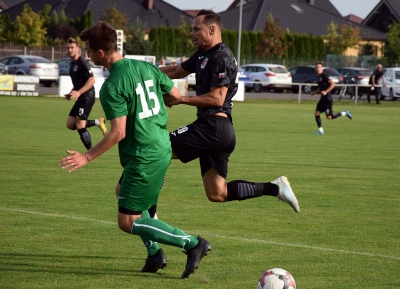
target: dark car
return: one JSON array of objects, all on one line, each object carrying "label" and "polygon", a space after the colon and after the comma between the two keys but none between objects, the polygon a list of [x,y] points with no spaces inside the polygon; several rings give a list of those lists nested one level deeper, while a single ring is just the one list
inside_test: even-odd
[{"label": "dark car", "polygon": [[[288,69],[292,76],[292,83],[317,83],[317,74],[314,66],[298,66]],[[337,93],[341,90],[342,86],[339,84],[343,84],[343,76],[336,70],[332,68],[328,67],[324,67],[324,71],[328,76],[328,77],[334,81],[336,85],[332,93]],[[302,86],[304,92],[308,94],[313,90],[317,88],[316,86],[306,85]],[[292,92],[297,93],[299,89],[299,85],[292,85]]]},{"label": "dark car", "polygon": [[[356,67],[341,67],[335,69],[343,76],[345,84],[349,84],[368,85],[369,79],[372,74],[372,70],[364,68]],[[355,96],[355,87],[350,86],[346,88],[346,93],[353,97]],[[358,88],[358,96],[362,96],[363,93],[367,93],[368,89],[369,88],[365,86],[361,86],[359,87]]]}]

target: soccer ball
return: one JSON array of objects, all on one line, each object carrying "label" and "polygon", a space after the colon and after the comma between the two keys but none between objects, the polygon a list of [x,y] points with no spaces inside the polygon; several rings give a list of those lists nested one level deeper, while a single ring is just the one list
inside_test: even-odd
[{"label": "soccer ball", "polygon": [[287,271],[283,269],[279,268],[275,268],[265,271],[263,274],[260,278],[258,282],[257,289],[296,289],[296,285],[294,279],[291,274]]}]

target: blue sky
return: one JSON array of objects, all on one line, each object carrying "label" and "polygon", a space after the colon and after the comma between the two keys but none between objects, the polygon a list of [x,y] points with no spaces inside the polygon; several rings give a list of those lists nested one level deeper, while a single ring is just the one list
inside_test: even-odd
[{"label": "blue sky", "polygon": [[[353,14],[362,18],[365,18],[369,13],[376,5],[380,0],[330,0],[331,2],[338,10],[344,17],[349,14]],[[234,0],[203,0],[199,1],[189,0],[163,0],[166,2],[182,10],[191,9],[212,9],[217,12],[225,11]]]}]

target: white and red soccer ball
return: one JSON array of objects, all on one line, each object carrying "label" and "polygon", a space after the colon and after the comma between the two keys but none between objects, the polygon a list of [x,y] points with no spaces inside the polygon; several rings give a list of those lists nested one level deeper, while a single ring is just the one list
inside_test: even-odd
[{"label": "white and red soccer ball", "polygon": [[260,278],[258,282],[257,289],[296,289],[296,285],[293,276],[287,271],[283,269],[279,268],[274,268],[266,271],[263,274]]}]

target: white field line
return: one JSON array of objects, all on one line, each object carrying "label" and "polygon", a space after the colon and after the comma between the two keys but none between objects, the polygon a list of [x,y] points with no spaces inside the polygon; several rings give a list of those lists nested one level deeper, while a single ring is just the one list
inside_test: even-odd
[{"label": "white field line", "polygon": [[[400,260],[400,257],[396,256],[390,256],[386,255],[361,252],[352,251],[321,247],[299,244],[290,243],[282,242],[277,242],[265,240],[246,238],[230,236],[223,236],[216,234],[209,233],[204,231],[205,232],[200,232],[204,235],[221,239],[225,239],[244,242],[248,242],[266,244],[293,247],[323,251],[357,255],[372,257],[376,257],[389,259],[396,260]],[[0,210],[21,213],[37,215],[48,217],[71,219],[82,221],[100,223],[102,224],[117,225],[117,223],[112,221],[93,219],[94,218],[79,217],[66,215],[46,213],[26,210],[0,207]]]}]

